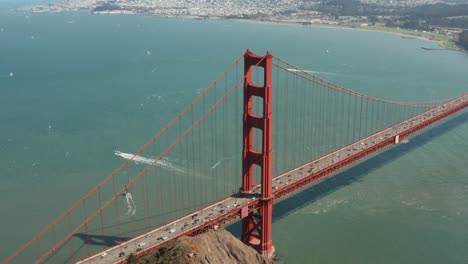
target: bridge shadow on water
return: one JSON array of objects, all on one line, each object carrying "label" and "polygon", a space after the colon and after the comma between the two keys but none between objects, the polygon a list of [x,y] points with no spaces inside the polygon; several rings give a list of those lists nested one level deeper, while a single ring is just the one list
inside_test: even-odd
[{"label": "bridge shadow on water", "polygon": [[[81,259],[82,259],[88,255],[87,250],[87,246],[99,246],[103,249],[115,246],[128,240],[132,237],[116,236],[97,235],[82,233],[77,233],[72,236],[78,238],[82,241],[78,247],[74,248],[72,244],[73,250],[67,254],[67,258],[63,260],[63,262],[55,260],[52,262],[57,263],[73,263]],[[63,246],[65,250],[69,247],[68,243],[72,243],[69,241]]]},{"label": "bridge shadow on water", "polygon": [[[325,179],[316,184],[311,186],[296,194],[278,201],[274,204],[273,215],[273,222],[280,220],[300,209],[305,207],[328,195],[361,179],[370,173],[397,159],[402,155],[410,152],[443,135],[468,121],[468,112],[463,112],[453,118],[443,122],[420,133],[410,138],[409,142],[405,144],[399,144],[367,159],[350,168],[338,173],[331,177]],[[239,237],[241,233],[241,222],[239,221],[227,227],[228,231]]]},{"label": "bridge shadow on water", "polygon": [[76,233],[78,234],[74,234],[74,237],[80,238],[83,242],[83,243],[91,245],[102,246],[110,247],[115,246],[121,243],[130,239],[132,238],[130,237],[111,236],[101,235],[97,235],[81,233]]}]

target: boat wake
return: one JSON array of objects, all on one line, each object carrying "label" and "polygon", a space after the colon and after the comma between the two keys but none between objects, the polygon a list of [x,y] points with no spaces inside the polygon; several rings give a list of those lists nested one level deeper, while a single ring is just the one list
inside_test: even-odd
[{"label": "boat wake", "polygon": [[14,77],[14,73],[12,72],[11,72],[7,75],[0,75],[0,78],[13,78]]},{"label": "boat wake", "polygon": [[221,160],[217,161],[211,168],[212,169],[214,169],[221,164]]},{"label": "boat wake", "polygon": [[210,169],[214,169],[220,165],[221,165],[222,162],[232,159],[232,157],[226,157],[228,158],[224,158],[220,159],[210,167],[212,168]]},{"label": "boat wake", "polygon": [[136,207],[132,196],[130,192],[126,192],[125,196],[125,200],[127,205],[127,210],[126,215],[133,216],[134,216],[136,211]]},{"label": "boat wake", "polygon": [[[157,161],[155,165],[162,168],[172,171],[178,172],[181,173],[185,173],[185,171],[181,168],[171,163],[166,159],[162,159],[158,161]],[[148,158],[136,155],[132,160],[136,163],[144,163],[149,165],[153,163],[155,159]],[[115,150],[114,153],[117,156],[119,156],[125,159],[130,160],[134,155],[135,154],[120,152],[122,151]]]},{"label": "boat wake", "polygon": [[314,71],[308,70],[301,70],[292,68],[288,68],[287,71],[292,72],[303,72],[313,74],[322,74],[335,75],[335,73],[329,72]]}]

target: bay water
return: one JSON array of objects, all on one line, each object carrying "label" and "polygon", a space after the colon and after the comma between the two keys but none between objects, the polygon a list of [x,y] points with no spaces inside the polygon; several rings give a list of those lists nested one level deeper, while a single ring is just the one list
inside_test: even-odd
[{"label": "bay water", "polygon": [[[15,11],[13,5],[0,5],[0,259],[5,259],[61,214],[120,165],[122,160],[113,154],[116,149],[134,152],[156,133],[239,56],[248,48],[259,54],[269,51],[277,56],[338,84],[368,95],[399,101],[427,101],[452,97],[468,91],[468,54],[448,50],[427,51],[420,47],[436,47],[435,43],[383,33],[327,28],[217,20],[197,20],[178,18],[163,18],[140,15],[92,15],[86,12],[75,12],[56,14],[37,14]],[[414,137],[407,143],[375,156],[352,168],[276,204],[274,210],[273,239],[280,262],[289,263],[468,263],[468,169],[466,162],[468,155],[468,113],[464,111],[449,120]],[[238,236],[238,224],[228,228]]]}]

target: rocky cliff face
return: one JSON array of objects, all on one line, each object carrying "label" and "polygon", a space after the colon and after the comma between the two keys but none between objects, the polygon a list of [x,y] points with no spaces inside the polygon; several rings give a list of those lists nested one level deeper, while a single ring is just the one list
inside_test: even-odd
[{"label": "rocky cliff face", "polygon": [[257,253],[254,249],[244,244],[228,232],[223,229],[218,231],[211,231],[195,237],[182,237],[162,248],[155,254],[137,260],[133,259],[129,259],[129,263],[145,264],[174,263],[180,264],[187,263],[210,263],[217,264],[221,263],[226,264],[234,263],[263,264],[273,264],[274,262]]}]

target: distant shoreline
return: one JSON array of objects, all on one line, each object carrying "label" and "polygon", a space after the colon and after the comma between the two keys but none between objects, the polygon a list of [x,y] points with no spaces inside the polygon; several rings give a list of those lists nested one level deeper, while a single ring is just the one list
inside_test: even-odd
[{"label": "distant shoreline", "polygon": [[[113,10],[93,11],[88,9],[92,14],[99,15],[139,15],[152,16],[164,18],[184,18],[196,20],[213,19],[263,24],[271,24],[290,25],[320,28],[330,28],[352,30],[376,32],[381,32],[400,36],[428,41],[435,43],[440,47],[447,50],[466,52],[468,51],[458,47],[454,41],[450,37],[443,35],[430,32],[413,31],[404,29],[379,26],[360,26],[336,24],[318,23],[310,23],[309,21],[301,20],[292,20],[268,18],[259,19],[253,18],[236,18],[212,16],[201,17],[197,16],[173,16],[160,14],[144,13],[127,10]],[[51,10],[47,9],[37,10],[33,8],[18,8],[17,11],[29,11],[35,13],[51,13],[76,12],[80,10]]]},{"label": "distant shoreline", "polygon": [[[377,28],[372,26],[366,27],[359,27],[343,25],[321,24],[316,23],[306,24],[302,21],[274,20],[268,20],[246,19],[238,19],[218,18],[225,20],[231,20],[235,21],[252,23],[267,24],[293,25],[298,26],[302,26],[316,28],[331,28],[349,30],[363,31],[374,32],[379,32],[396,35],[403,37],[406,37],[410,39],[418,39],[427,41],[432,42],[436,44],[440,47],[446,50],[458,51],[463,52],[468,52],[468,51],[462,49],[457,46],[451,40],[450,42],[455,47],[444,45],[444,41],[431,38],[429,36],[419,35],[425,33],[417,32],[421,34],[411,34],[411,30],[403,30],[398,28],[382,27]],[[387,29],[385,30],[381,30],[378,28]],[[435,32],[431,34],[436,35]]]},{"label": "distant shoreline", "polygon": [[253,23],[264,24],[270,24],[291,25],[320,28],[331,28],[352,30],[376,32],[380,32],[397,35],[404,37],[411,37],[411,38],[429,41],[437,44],[438,46],[447,50],[466,52],[467,51],[457,46],[453,40],[447,36],[430,32],[412,31],[413,30],[379,26],[358,26],[337,24],[317,23],[310,23],[304,20],[288,20],[269,18],[258,19],[252,18],[240,18],[220,17],[214,16],[210,17],[188,16],[168,16],[146,13],[140,13],[132,11],[101,11],[99,12],[91,12],[94,14],[108,14],[145,15],[161,17],[184,18],[197,20],[212,19]]}]

